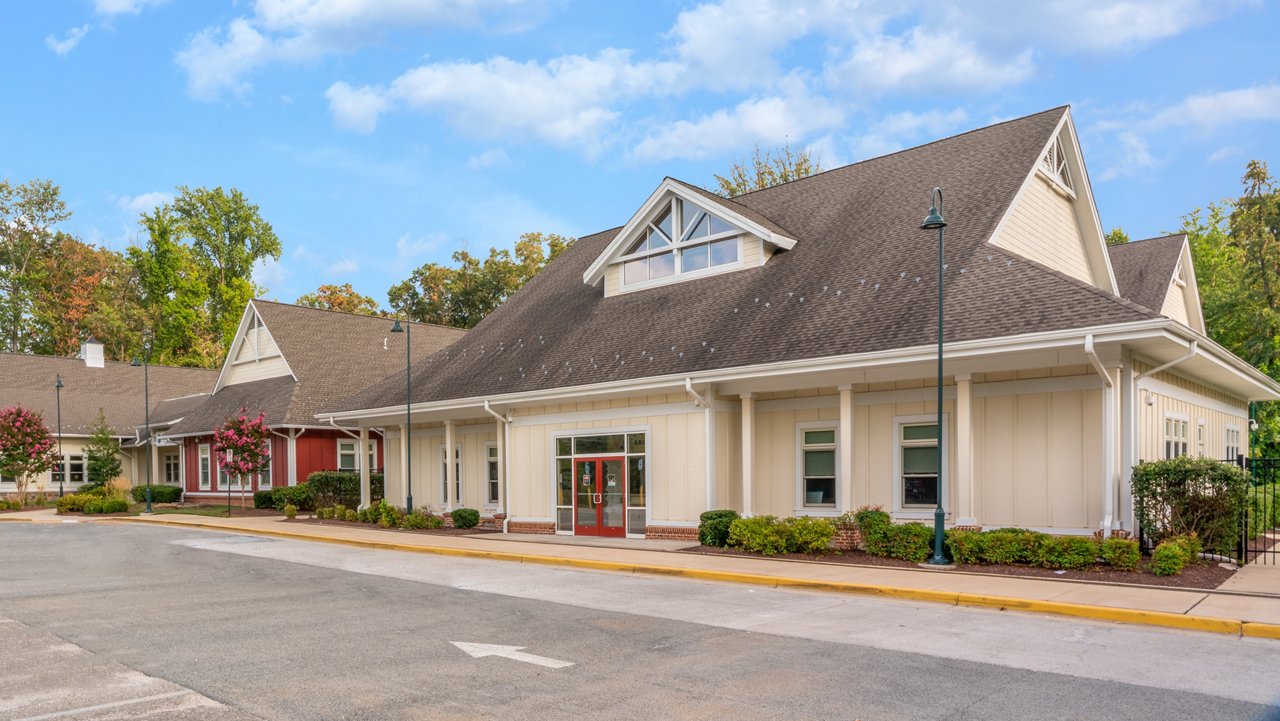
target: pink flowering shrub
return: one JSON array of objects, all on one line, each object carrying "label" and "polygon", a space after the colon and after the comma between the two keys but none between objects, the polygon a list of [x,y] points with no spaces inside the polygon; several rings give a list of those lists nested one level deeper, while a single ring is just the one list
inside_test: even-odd
[{"label": "pink flowering shrub", "polygon": [[270,461],[269,450],[270,433],[264,414],[260,412],[256,418],[249,418],[242,408],[239,415],[228,420],[220,427],[213,432],[213,450],[217,456],[219,465],[232,475],[247,476],[259,473],[266,468]]},{"label": "pink flowering shrub", "polygon": [[14,477],[16,483],[19,503],[25,504],[28,484],[31,478],[51,469],[57,464],[56,443],[48,431],[39,413],[19,406],[0,409],[0,475]]}]

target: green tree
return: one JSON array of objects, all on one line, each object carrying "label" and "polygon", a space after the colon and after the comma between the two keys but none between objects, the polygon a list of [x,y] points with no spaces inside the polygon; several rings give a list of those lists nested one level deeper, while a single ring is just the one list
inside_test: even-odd
[{"label": "green tree", "polygon": [[178,220],[171,206],[162,206],[139,219],[148,233],[146,248],[132,247],[128,248],[128,261],[136,275],[138,296],[146,327],[153,331],[153,358],[156,363],[214,368],[221,362],[223,350],[222,337],[212,323],[207,273],[203,269],[194,249],[180,242]]},{"label": "green tree", "polygon": [[787,143],[780,148],[768,148],[762,151],[758,144],[754,147],[752,157],[749,161],[733,161],[727,176],[715,175],[717,192],[724,197],[731,198],[749,192],[763,189],[809,176],[823,171],[820,161],[813,158],[809,150],[794,151]]},{"label": "green tree", "polygon": [[371,297],[362,295],[356,292],[349,282],[341,285],[323,284],[314,292],[305,294],[297,299],[296,304],[304,306],[365,315],[379,315],[381,310],[377,301]]},{"label": "green tree", "polygon": [[25,504],[30,479],[53,468],[57,460],[55,443],[39,413],[20,406],[14,406],[0,410],[0,476],[14,477],[19,504]]},{"label": "green tree", "polygon": [[1119,245],[1125,244],[1130,242],[1130,236],[1118,226],[1111,229],[1105,236],[1105,241],[1108,246]]},{"label": "green tree", "polygon": [[35,303],[41,289],[46,268],[42,262],[54,253],[55,226],[71,216],[56,184],[48,180],[34,179],[16,186],[5,180],[0,180],[0,332],[4,349],[14,353],[30,351],[35,331]]},{"label": "green tree", "polygon": [[39,259],[34,266],[34,277],[38,279],[38,291],[33,299],[31,317],[32,336],[27,344],[27,349],[36,353],[54,355],[70,355],[75,353],[88,327],[89,318],[105,303],[120,302],[103,296],[102,287],[113,264],[120,262],[119,253],[84,243],[59,231],[52,240],[49,254]]},{"label": "green tree", "polygon": [[208,290],[208,307],[211,324],[225,347],[230,345],[245,305],[259,290],[252,281],[252,272],[257,263],[268,258],[279,260],[281,253],[281,243],[270,225],[261,216],[258,206],[249,202],[239,190],[232,188],[228,194],[220,187],[212,189],[180,186],[178,196],[170,206],[176,220],[176,228],[184,238],[189,239],[203,273]]},{"label": "green tree", "polygon": [[488,257],[482,261],[464,250],[453,253],[454,267],[430,262],[413,271],[410,278],[391,287],[388,292],[391,308],[413,320],[465,328],[473,327],[532,278],[535,274],[572,244],[574,240],[557,234],[524,233],[515,245],[514,252],[503,249],[491,248]]},{"label": "green tree", "polygon": [[104,486],[120,476],[122,471],[122,466],[120,457],[121,445],[118,439],[113,436],[113,432],[106,419],[104,411],[100,406],[95,422],[91,428],[91,436],[85,448],[87,477],[91,487]]}]

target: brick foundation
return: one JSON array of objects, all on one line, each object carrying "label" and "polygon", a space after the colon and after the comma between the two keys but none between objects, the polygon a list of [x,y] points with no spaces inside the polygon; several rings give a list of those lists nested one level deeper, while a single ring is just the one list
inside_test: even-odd
[{"label": "brick foundation", "polygon": [[696,542],[698,539],[698,529],[695,527],[677,527],[655,526],[651,525],[646,527],[645,538],[652,540],[673,540],[692,541]]},{"label": "brick foundation", "polygon": [[556,526],[554,522],[526,522],[511,520],[508,525],[508,533],[522,533],[554,535],[556,531]]},{"label": "brick foundation", "polygon": [[837,550],[855,550],[861,548],[862,542],[860,531],[854,526],[845,526],[841,525],[837,527],[837,532],[830,543],[830,547]]}]

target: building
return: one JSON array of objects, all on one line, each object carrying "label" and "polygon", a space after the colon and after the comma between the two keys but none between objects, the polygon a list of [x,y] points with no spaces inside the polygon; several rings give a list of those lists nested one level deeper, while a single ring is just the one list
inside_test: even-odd
[{"label": "building", "polygon": [[[153,365],[145,370],[150,391],[144,391],[144,368],[126,363],[103,361],[101,344],[90,341],[83,346],[82,358],[58,357],[0,353],[0,407],[22,406],[39,412],[51,434],[58,435],[58,395],[55,389],[56,380],[61,377],[61,416],[62,460],[57,468],[30,482],[29,489],[56,493],[60,476],[64,481],[64,490],[75,490],[86,480],[86,448],[100,408],[122,447],[122,466],[124,478],[134,485],[146,482],[146,443],[144,398],[150,397],[152,426],[161,428],[176,421],[208,398],[218,373],[214,370]],[[171,447],[159,446],[152,458],[152,482],[178,484],[180,477],[177,450]],[[0,495],[16,493],[14,479],[0,479]]]},{"label": "building", "polygon": [[[392,335],[392,321],[381,317],[351,314],[253,299],[246,307],[232,345],[209,397],[167,428],[156,430],[182,459],[179,474],[187,499],[195,501],[304,482],[310,473],[322,470],[380,470],[383,464],[383,443],[376,429],[362,439],[350,429],[316,419],[316,414],[328,404],[391,376],[403,386],[407,361],[403,334]],[[274,436],[270,445],[271,462],[266,472],[244,479],[222,472],[213,449],[211,433],[229,419],[244,412],[252,417],[263,412]],[[464,336],[465,330],[415,323],[411,329],[412,360],[424,360]]]},{"label": "building", "polygon": [[[1184,454],[1224,457],[1247,451],[1249,401],[1280,399],[1280,385],[1206,337],[1186,240],[1175,236],[1107,250],[1070,109],[1056,108],[727,200],[669,177],[617,228],[582,238],[460,341],[413,366],[412,444],[404,444],[404,383],[392,377],[323,410],[319,419],[358,424],[362,438],[386,428],[387,497],[404,504],[406,454],[411,454],[414,500],[443,511],[463,504],[506,519],[510,531],[641,537],[692,537],[701,511],[725,507],[751,514],[834,516],[874,503],[900,520],[931,519],[940,492],[949,525],[1016,526],[1067,534],[1134,527],[1128,471],[1140,460]],[[946,359],[941,430],[936,422],[937,232],[920,230],[935,185],[946,193]],[[936,450],[944,442],[946,471],[939,491]]]}]

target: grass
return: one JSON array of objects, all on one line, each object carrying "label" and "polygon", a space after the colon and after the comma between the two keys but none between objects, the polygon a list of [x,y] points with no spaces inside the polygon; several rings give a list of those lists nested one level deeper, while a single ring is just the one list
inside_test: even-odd
[{"label": "grass", "polygon": [[[153,515],[195,515],[211,517],[227,517],[227,505],[219,505],[213,506],[207,505],[198,506],[168,507],[153,507]],[[145,507],[143,503],[131,509],[131,513],[135,515],[141,514]],[[241,509],[238,505],[232,505],[232,517],[241,515],[237,512]]]}]

